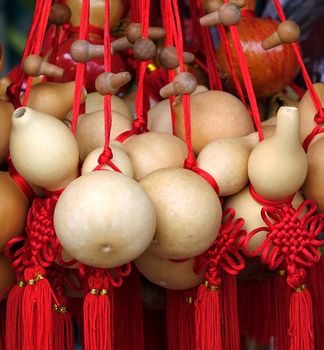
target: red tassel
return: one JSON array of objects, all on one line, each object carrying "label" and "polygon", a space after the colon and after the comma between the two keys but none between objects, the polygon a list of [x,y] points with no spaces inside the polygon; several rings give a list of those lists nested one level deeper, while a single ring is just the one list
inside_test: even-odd
[{"label": "red tassel", "polygon": [[23,349],[44,350],[53,350],[53,329],[51,309],[52,305],[52,291],[48,281],[44,278],[42,269],[38,269],[27,269],[25,272],[25,279],[28,283],[24,289],[22,304],[23,334]]},{"label": "red tassel", "polygon": [[196,335],[196,349],[213,350],[222,350],[221,325],[220,293],[218,287],[205,285],[200,285],[198,289],[197,298],[195,305],[195,313]]},{"label": "red tassel", "polygon": [[129,276],[125,278],[123,284],[118,288],[113,288],[113,303],[114,325],[114,350],[144,350],[144,334],[142,302],[141,291],[141,276],[133,264],[132,270]]},{"label": "red tassel", "polygon": [[84,303],[84,346],[85,350],[113,350],[112,344],[111,313],[111,307],[110,298],[108,294],[108,287],[109,285],[107,277],[101,277],[99,272],[94,275],[89,277],[89,287],[91,288],[90,292],[86,295]]},{"label": "red tassel", "polygon": [[312,298],[314,318],[314,327],[315,345],[315,349],[320,349],[324,341],[324,292],[323,294],[324,286],[324,260],[322,256],[320,262],[311,267],[306,275],[309,277],[309,281],[307,284],[309,288]]},{"label": "red tassel", "polygon": [[168,347],[169,350],[195,350],[195,327],[194,323],[195,317],[195,310],[193,302],[196,297],[196,288],[186,290],[167,290],[167,325]]},{"label": "red tassel", "polygon": [[65,306],[58,307],[55,303],[53,306],[54,313],[53,311],[53,326],[54,328],[53,347],[54,350],[74,350],[74,337],[73,326],[71,316],[67,311]]},{"label": "red tassel", "polygon": [[280,270],[278,274],[274,277],[273,281],[274,303],[274,344],[276,350],[285,350],[289,349],[289,338],[288,334],[289,320],[289,302],[291,294],[291,287],[290,289],[286,282],[284,270]]},{"label": "red tassel", "polygon": [[6,300],[1,300],[0,303],[0,350],[5,350],[5,343],[6,325]]},{"label": "red tassel", "polygon": [[240,350],[240,336],[238,315],[237,302],[237,291],[236,276],[229,275],[229,274],[223,271],[222,282],[223,287],[223,291],[221,296],[222,308],[222,321],[223,325],[222,330],[222,339],[226,340],[223,344],[223,350]]},{"label": "red tassel", "polygon": [[6,350],[15,350],[23,348],[22,337],[22,303],[25,283],[21,281],[10,291],[7,300],[6,325]]},{"label": "red tassel", "polygon": [[311,295],[305,285],[301,285],[301,287],[295,289],[291,297],[289,314],[290,322],[290,327],[288,332],[291,338],[290,343],[290,350],[314,350],[313,318],[312,305]]}]

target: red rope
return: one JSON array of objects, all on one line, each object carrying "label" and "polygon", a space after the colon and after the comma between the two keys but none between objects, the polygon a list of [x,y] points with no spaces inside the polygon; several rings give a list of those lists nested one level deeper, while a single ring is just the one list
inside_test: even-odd
[{"label": "red rope", "polygon": [[236,70],[235,71],[234,59],[230,46],[229,42],[224,25],[221,24],[217,26],[217,27],[220,38],[221,44],[222,44],[225,55],[230,68],[233,81],[237,92],[239,97],[243,104],[247,107],[247,106],[244,95]]},{"label": "red rope", "polygon": [[[52,2],[51,0],[44,0],[44,1],[41,12],[39,22],[37,27],[37,31],[33,39],[34,46],[32,50],[34,54],[39,55],[40,54],[45,35],[47,25]],[[24,98],[22,104],[24,106],[28,105],[27,104],[28,99],[32,83],[33,77],[28,77],[27,82],[26,90],[24,96]],[[35,39],[36,36],[36,41]]]},{"label": "red rope", "polygon": [[[201,38],[202,36],[203,44],[205,49],[206,61],[208,69],[207,74],[208,74],[210,89],[217,90],[222,90],[222,84],[219,72],[217,68],[217,64],[216,57],[214,52],[214,48],[211,35],[209,28],[202,27],[198,24],[198,28],[200,28]],[[196,0],[196,10],[198,10],[198,15],[199,17],[203,16],[203,4],[202,0]]]},{"label": "red rope", "polygon": [[[310,95],[312,99],[314,105],[317,111],[317,113],[314,118],[314,120],[317,124],[309,135],[305,139],[303,145],[305,150],[307,151],[309,144],[318,133],[322,133],[324,130],[319,124],[323,123],[324,119],[324,110],[322,106],[319,98],[314,88],[304,63],[302,57],[298,44],[293,41],[292,46],[301,69],[303,77]],[[284,12],[279,0],[273,0],[279,17],[281,21],[285,21],[286,19]]]},{"label": "red rope", "polygon": [[[71,129],[75,135],[77,123],[79,117],[80,111],[80,106],[82,91],[84,83],[84,79],[85,69],[86,63],[82,63],[78,62],[76,66],[76,75],[75,82],[74,99],[72,117],[72,125]],[[87,40],[88,37],[89,27],[90,0],[83,0],[82,5],[80,22],[80,26],[79,39],[82,40]]]}]

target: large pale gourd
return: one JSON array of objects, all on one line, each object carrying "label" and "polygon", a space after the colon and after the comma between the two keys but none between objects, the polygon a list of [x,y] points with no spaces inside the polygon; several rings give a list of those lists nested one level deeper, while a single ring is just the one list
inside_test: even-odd
[{"label": "large pale gourd", "polygon": [[203,277],[203,272],[197,275],[193,272],[194,258],[182,261],[173,262],[165,258],[160,257],[147,250],[145,253],[135,260],[135,264],[138,270],[150,281],[164,288],[171,289],[180,290],[192,288],[202,283]]},{"label": "large pale gourd", "polygon": [[75,138],[69,129],[60,121],[50,115],[38,112],[27,107],[20,107],[13,114],[12,121],[13,122],[10,140],[10,152],[12,161],[16,169],[28,182],[52,191],[62,189],[70,182],[77,177],[79,156],[78,147]]},{"label": "large pale gourd", "polygon": [[0,294],[4,292],[8,287],[16,282],[16,277],[15,272],[11,265],[11,261],[8,259],[2,254],[0,254]]},{"label": "large pale gourd", "polygon": [[182,167],[187,154],[186,144],[180,139],[175,136],[164,133],[154,132],[146,132],[148,133],[133,136],[126,140],[124,144],[126,150],[132,160],[134,167],[134,178],[138,181],[153,171],[164,168],[169,168]]},{"label": "large pale gourd", "polygon": [[266,199],[273,200],[278,200],[286,198],[298,191],[305,180],[307,172],[307,160],[306,155],[301,145],[299,137],[299,117],[297,108],[293,107],[281,107],[278,112],[277,117],[277,122],[275,134],[261,142],[255,147],[251,153],[248,164],[248,170],[249,178],[257,193]]},{"label": "large pale gourd", "polygon": [[12,238],[21,234],[23,234],[30,202],[15,182],[10,176],[8,172],[0,172],[0,252],[2,252],[6,243]]},{"label": "large pale gourd", "polygon": [[304,194],[307,199],[311,199],[316,201],[318,208],[319,213],[324,213],[324,180],[323,182],[324,166],[323,158],[324,150],[324,138],[320,138],[314,142],[312,142],[309,148],[307,153],[308,167],[308,171],[305,183],[304,182],[303,188]]},{"label": "large pale gourd", "polygon": [[[301,141],[303,142],[305,138],[313,129],[316,125],[314,118],[317,112],[312,99],[308,90],[307,90],[302,99],[300,100],[298,108],[300,116],[300,129]],[[320,83],[317,83],[313,85],[316,92],[320,100],[322,106],[324,106],[324,84]],[[319,134],[315,139],[317,140],[323,136],[323,134]]]},{"label": "large pale gourd", "polygon": [[59,199],[54,212],[54,224],[58,239],[67,253],[74,258],[81,262],[91,266],[106,268],[117,267],[133,260],[142,254],[147,248],[151,242],[155,231],[156,219],[153,205],[149,197],[136,181],[122,174],[116,172],[103,170],[86,174],[73,181],[64,191]]},{"label": "large pale gourd", "polygon": [[[113,158],[111,160],[115,166],[117,166],[120,171],[127,176],[132,177],[134,172],[132,162],[130,158],[127,154],[122,144],[117,142],[113,142],[110,146],[113,154]],[[92,172],[98,164],[98,159],[101,154],[103,150],[101,147],[92,151],[86,158],[82,166],[81,172],[83,176],[87,173]],[[105,164],[101,169],[107,169],[112,170],[112,168]]]},{"label": "large pale gourd", "polygon": [[[191,96],[191,113],[192,139],[193,151],[197,154],[201,151],[203,147],[212,141],[220,138],[244,136],[254,131],[252,120],[247,110],[240,100],[231,94],[221,91],[211,91],[213,90],[195,94]],[[173,106],[176,116],[176,135],[185,141],[185,135],[183,115],[183,108],[182,103],[177,103]]]},{"label": "large pale gourd", "polygon": [[220,203],[218,197],[213,189],[207,182],[194,172],[184,169],[178,169],[170,168],[168,169],[160,169],[148,175],[140,181],[141,185],[153,201],[157,217],[157,225],[154,239],[150,247],[150,251],[162,257],[170,259],[182,259],[196,256],[202,253],[210,246],[217,236],[220,226],[222,213]]},{"label": "large pale gourd", "polygon": [[227,138],[214,141],[205,146],[199,154],[197,161],[197,165],[202,169],[208,172],[217,182],[221,196],[227,196],[238,192],[245,187],[248,182],[248,159],[253,147],[257,145],[258,141],[258,133],[253,133],[244,137],[234,138]]},{"label": "large pale gourd", "polygon": [[[62,83],[49,82],[43,83],[39,83],[35,85],[31,88],[30,93],[28,100],[27,106],[33,109],[50,115],[58,119],[63,120],[66,116],[68,112],[72,110],[74,97],[75,82]],[[86,90],[83,88],[81,98],[81,103],[85,102],[87,94]]]},{"label": "large pale gourd", "polygon": [[[83,161],[87,156],[90,152],[99,147],[103,147],[105,143],[104,118],[104,110],[88,113],[80,116],[77,126],[76,135],[76,139],[79,147],[80,155],[80,159]],[[130,130],[131,128],[131,121],[123,115],[116,111],[112,111],[112,117],[111,140],[115,138],[125,131]]]},{"label": "large pale gourd", "polygon": [[[248,233],[257,228],[261,227],[265,227],[266,225],[261,216],[262,205],[255,201],[250,192],[248,187],[246,187],[241,191],[233,195],[234,196],[227,197],[224,204],[224,208],[233,208],[235,212],[237,218],[244,218],[244,225],[242,229],[246,230]],[[249,242],[248,250],[253,251],[264,241],[266,235],[266,231],[261,231],[255,235]],[[303,202],[303,198],[299,192],[296,192],[295,196],[292,202],[293,207],[296,208]]]},{"label": "large pale gourd", "polygon": [[0,100],[0,165],[2,165],[4,161],[8,154],[9,148],[9,144],[12,121],[11,118],[12,114],[14,111],[14,109],[11,103],[9,102],[4,101]]}]

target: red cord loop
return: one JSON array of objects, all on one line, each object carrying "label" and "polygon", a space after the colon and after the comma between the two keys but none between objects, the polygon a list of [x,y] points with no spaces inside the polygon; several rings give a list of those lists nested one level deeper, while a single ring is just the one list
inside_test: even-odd
[{"label": "red cord loop", "polygon": [[322,106],[317,112],[315,116],[314,115],[314,120],[317,124],[321,124],[324,123],[324,109]]},{"label": "red cord loop", "polygon": [[286,198],[279,200],[269,200],[265,199],[257,193],[251,183],[249,186],[249,191],[254,200],[260,204],[264,206],[269,206],[278,207],[282,206],[286,204],[290,204],[292,201],[295,195],[295,194],[292,195],[287,198]]},{"label": "red cord loop", "polygon": [[12,83],[11,85],[7,87],[6,94],[8,97],[14,108],[16,109],[20,107],[21,107],[20,96],[20,94],[21,86],[16,83]]}]

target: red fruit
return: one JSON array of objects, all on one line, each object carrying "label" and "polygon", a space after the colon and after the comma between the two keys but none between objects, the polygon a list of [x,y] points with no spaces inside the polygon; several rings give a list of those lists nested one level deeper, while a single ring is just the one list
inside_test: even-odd
[{"label": "red fruit", "polygon": [[[261,97],[270,96],[282,90],[284,86],[291,82],[294,78],[299,70],[299,66],[293,50],[290,45],[284,44],[270,50],[266,51],[261,47],[261,41],[274,32],[279,24],[277,21],[267,18],[243,17],[237,27],[244,53],[246,57],[254,88],[257,97]],[[221,71],[225,76],[225,89],[233,93],[236,92],[229,66],[222,46],[220,46],[216,52],[216,55]],[[234,56],[235,67],[242,86],[244,85],[230,34],[228,31],[227,36],[229,38],[231,50]]]}]

